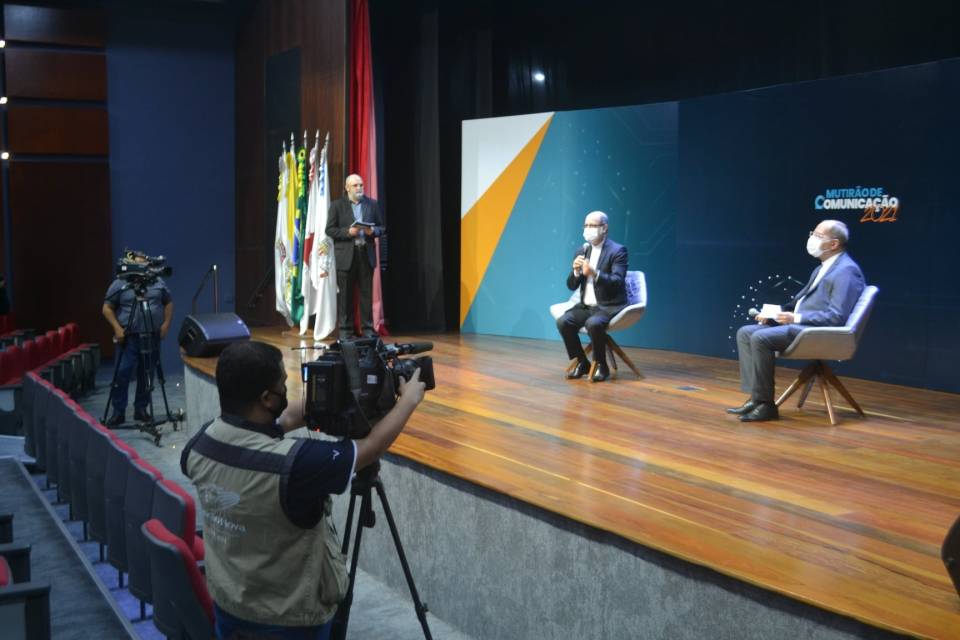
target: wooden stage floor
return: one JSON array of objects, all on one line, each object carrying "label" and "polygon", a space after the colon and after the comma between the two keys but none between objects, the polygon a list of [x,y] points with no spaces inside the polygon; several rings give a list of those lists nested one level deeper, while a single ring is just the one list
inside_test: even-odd
[{"label": "wooden stage floor", "polygon": [[[836,427],[831,427],[819,394],[812,394],[801,413],[791,399],[776,423],[743,424],[723,410],[742,401],[735,361],[653,350],[626,349],[645,376],[639,380],[623,365],[618,378],[599,384],[564,379],[565,358],[561,343],[486,335],[391,336],[390,341],[432,340],[437,382],[392,449],[393,453],[536,506],[786,596],[890,630],[923,637],[960,639],[960,601],[938,556],[944,536],[960,512],[960,396],[847,378],[845,382],[868,415],[861,419],[841,402]],[[276,328],[254,330],[254,337],[286,348],[300,344],[299,339]],[[298,377],[299,351],[284,349],[291,381]],[[185,358],[188,364],[212,375],[215,359]],[[782,390],[797,372],[785,368],[777,381]],[[300,393],[296,383],[288,383],[292,403]]]}]

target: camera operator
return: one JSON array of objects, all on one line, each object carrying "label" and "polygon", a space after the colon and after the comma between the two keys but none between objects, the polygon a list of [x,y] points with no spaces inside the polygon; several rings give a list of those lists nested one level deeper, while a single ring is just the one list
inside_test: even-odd
[{"label": "camera operator", "polygon": [[[142,314],[135,314],[133,325],[126,329],[137,302],[135,289],[131,282],[118,277],[111,284],[107,290],[101,312],[114,332],[113,342],[118,346],[114,356],[120,358],[111,399],[114,414],[105,422],[106,426],[117,426],[124,423],[130,379],[133,369],[137,368],[137,384],[134,405],[134,419],[140,421],[150,421],[147,409],[151,399],[147,371],[140,356],[141,340],[150,339],[149,328],[153,327],[152,350],[148,359],[151,368],[155,368],[159,360],[159,344],[169,330],[173,315],[173,304],[170,292],[162,278],[150,278],[145,290],[150,316],[150,327],[146,326],[147,321]],[[128,252],[127,258],[138,264],[149,264],[145,255],[134,252]]]},{"label": "camera operator", "polygon": [[286,374],[279,349],[258,341],[234,343],[222,352],[215,371],[222,415],[206,425],[187,444],[181,456],[181,471],[195,483],[204,513],[205,564],[208,587],[215,604],[216,637],[328,638],[336,610],[348,587],[346,563],[331,516],[331,495],[347,491],[354,472],[376,461],[394,441],[425,394],[418,370],[401,387],[396,404],[362,440],[324,440],[310,430],[302,437],[284,437],[285,433],[305,425],[301,408],[287,408]]}]

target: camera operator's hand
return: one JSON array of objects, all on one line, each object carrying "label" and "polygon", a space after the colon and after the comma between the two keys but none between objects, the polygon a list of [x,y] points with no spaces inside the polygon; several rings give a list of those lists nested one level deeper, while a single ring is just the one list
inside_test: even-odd
[{"label": "camera operator's hand", "polygon": [[165,323],[167,322],[161,324],[159,332],[160,333],[160,337],[161,339],[165,338],[169,330],[169,323]]},{"label": "camera operator's hand", "polygon": [[420,380],[420,370],[416,369],[408,381],[400,379],[399,398],[393,408],[372,429],[366,438],[355,441],[357,449],[356,466],[358,470],[363,468],[375,461],[383,454],[394,441],[403,429],[407,421],[424,397],[425,383]]},{"label": "camera operator's hand", "polygon": [[119,327],[114,328],[114,335],[113,339],[114,343],[119,344],[123,344],[125,337],[125,331],[123,327]]},{"label": "camera operator's hand", "polygon": [[400,398],[410,401],[413,407],[417,406],[423,400],[425,392],[425,383],[419,380],[421,371],[418,367],[413,373],[409,381],[400,378],[399,393]]}]

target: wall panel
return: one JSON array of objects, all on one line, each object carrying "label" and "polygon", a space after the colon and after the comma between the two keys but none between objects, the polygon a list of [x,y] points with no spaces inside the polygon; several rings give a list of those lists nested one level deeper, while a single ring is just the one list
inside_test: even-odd
[{"label": "wall panel", "polygon": [[109,140],[107,110],[100,108],[79,108],[35,106],[17,106],[8,108],[9,149],[14,153],[69,155],[109,155]]}]

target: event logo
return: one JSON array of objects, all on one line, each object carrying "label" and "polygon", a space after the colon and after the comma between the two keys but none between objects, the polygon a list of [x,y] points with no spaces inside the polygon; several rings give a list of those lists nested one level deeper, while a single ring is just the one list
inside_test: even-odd
[{"label": "event logo", "polygon": [[815,197],[814,206],[816,210],[858,210],[864,212],[859,222],[893,222],[897,220],[900,202],[898,198],[885,193],[884,188],[874,187],[869,188],[857,186],[852,188],[843,188],[827,189],[824,194]]}]

